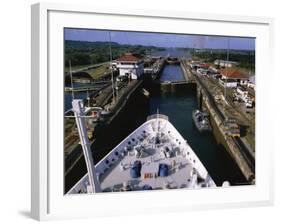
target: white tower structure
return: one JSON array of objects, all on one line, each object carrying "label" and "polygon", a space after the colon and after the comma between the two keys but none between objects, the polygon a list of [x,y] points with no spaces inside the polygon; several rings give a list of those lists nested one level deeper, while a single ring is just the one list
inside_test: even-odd
[{"label": "white tower structure", "polygon": [[88,189],[88,193],[96,193],[101,191],[99,182],[98,181],[96,174],[95,166],[93,160],[92,154],[90,146],[90,142],[89,142],[85,125],[85,115],[82,106],[82,100],[80,99],[74,99],[72,102],[73,109],[75,116],[78,131],[85,160],[87,167],[90,186]]}]

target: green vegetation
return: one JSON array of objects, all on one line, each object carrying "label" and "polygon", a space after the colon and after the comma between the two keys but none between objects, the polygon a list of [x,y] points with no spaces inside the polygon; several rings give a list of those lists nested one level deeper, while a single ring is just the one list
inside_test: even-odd
[{"label": "green vegetation", "polygon": [[109,66],[107,63],[106,65],[102,65],[97,67],[97,68],[89,70],[87,72],[93,79],[97,79],[105,75],[105,74],[108,70]]},{"label": "green vegetation", "polygon": [[[91,42],[79,41],[65,40],[65,68],[69,67],[69,63],[70,59],[73,67],[80,66],[84,66],[97,64],[105,62],[110,61],[109,42]],[[112,56],[113,60],[119,57],[125,53],[130,52],[138,54],[144,56],[154,51],[160,51],[165,49],[157,47],[152,46],[132,45],[123,45],[113,42],[111,43],[112,49]]]},{"label": "green vegetation", "polygon": [[[235,61],[239,63],[237,67],[245,71],[250,71],[253,75],[255,72],[255,51],[245,50],[229,50],[229,61]],[[191,54],[194,56],[204,60],[204,61],[208,63],[212,63],[217,59],[226,60],[227,58],[227,51],[226,49],[218,50],[219,49],[196,50],[190,49]],[[217,68],[219,68],[218,65]]]},{"label": "green vegetation", "polygon": [[[85,68],[86,67],[95,66],[93,65],[90,64],[86,65],[79,65],[70,67],[72,68],[72,71],[74,71]],[[66,61],[65,72],[69,72],[70,68],[69,67],[69,60],[67,63]]]}]

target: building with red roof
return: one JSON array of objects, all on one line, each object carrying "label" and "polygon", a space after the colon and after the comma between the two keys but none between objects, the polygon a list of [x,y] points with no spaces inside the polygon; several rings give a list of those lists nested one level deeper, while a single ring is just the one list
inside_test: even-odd
[{"label": "building with red roof", "polygon": [[141,57],[139,55],[130,53],[126,53],[117,59],[115,60],[118,62],[135,62],[141,60]]},{"label": "building with red roof", "polygon": [[210,64],[205,63],[201,63],[197,66],[204,69],[209,69],[210,65]]},{"label": "building with red roof", "polygon": [[222,76],[222,78],[233,79],[249,79],[248,73],[247,75],[245,72],[241,72],[240,70],[233,68],[223,68],[225,69],[220,69],[220,73]]},{"label": "building with red roof", "polygon": [[137,79],[141,77],[143,75],[144,71],[144,62],[142,58],[139,55],[130,53],[127,53],[115,60],[116,66],[119,70],[119,75],[122,76],[126,76],[129,78],[133,79]]},{"label": "building with red roof", "polygon": [[248,85],[247,84],[249,80],[249,75],[244,72],[241,71],[235,68],[223,68],[225,69],[220,69],[220,73],[222,77],[221,78],[224,83],[228,83],[226,85],[226,87],[237,87],[237,84],[246,85]]}]

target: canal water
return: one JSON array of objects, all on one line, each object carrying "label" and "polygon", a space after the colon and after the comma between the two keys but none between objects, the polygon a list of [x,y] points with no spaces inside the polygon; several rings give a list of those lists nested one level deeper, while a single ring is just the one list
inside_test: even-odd
[{"label": "canal water", "polygon": [[[239,168],[231,158],[224,148],[216,143],[216,141],[212,133],[200,133],[195,126],[192,119],[192,110],[197,109],[198,107],[196,95],[196,91],[191,91],[188,89],[181,89],[171,92],[152,91],[150,98],[149,107],[150,114],[155,114],[158,108],[160,114],[161,113],[167,115],[170,121],[184,138],[185,138],[206,168],[218,186],[221,185],[223,181],[227,180],[233,185],[246,184],[246,181]],[[175,81],[176,79],[181,80],[183,76],[181,68],[179,65],[166,65],[163,70],[159,80],[166,81],[172,80]]]},{"label": "canal water", "polygon": [[184,77],[180,66],[179,65],[167,64],[169,65],[165,65],[161,73],[160,80],[161,81],[179,81],[184,79]]},{"label": "canal water", "polygon": [[[72,108],[72,93],[70,92],[65,92],[64,95],[64,111],[66,111]],[[91,93],[91,91],[88,92],[88,93],[85,91],[81,92],[73,92],[75,100],[76,99],[86,99],[89,93],[90,95]],[[89,83],[73,83],[73,87],[75,88],[84,87],[93,87],[93,85]],[[70,83],[69,85],[64,85],[67,87],[71,87]]]}]

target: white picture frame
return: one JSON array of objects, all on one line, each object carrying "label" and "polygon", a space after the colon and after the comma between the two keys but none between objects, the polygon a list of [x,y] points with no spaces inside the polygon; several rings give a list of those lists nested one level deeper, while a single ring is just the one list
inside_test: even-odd
[{"label": "white picture frame", "polygon": [[[270,109],[266,107],[267,103],[266,94],[259,94],[272,91],[270,87],[270,81],[260,74],[267,72],[271,73],[270,60],[273,48],[273,19],[267,18],[240,16],[206,14],[186,12],[151,11],[118,9],[98,9],[93,6],[70,5],[43,3],[32,5],[32,145],[31,153],[32,157],[31,180],[31,211],[32,217],[38,220],[45,220],[67,218],[96,217],[112,215],[119,215],[176,211],[184,211],[190,209],[198,209],[271,205],[273,201],[273,172],[272,143],[267,136],[264,137],[261,130],[271,122]],[[80,196],[63,196],[63,146],[61,138],[63,130],[63,116],[61,112],[63,72],[63,42],[62,35],[64,27],[145,31],[219,35],[242,36],[256,36],[257,111],[256,122],[256,184],[252,186],[247,186],[202,190],[180,190],[139,193],[118,193]],[[128,206],[134,200],[138,202],[136,207]]]}]

